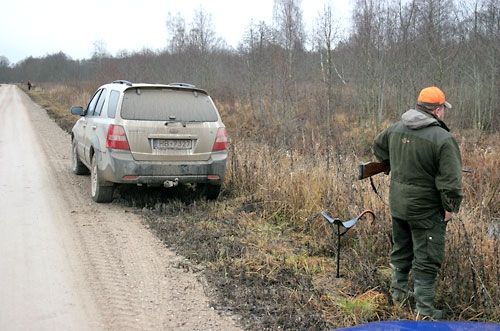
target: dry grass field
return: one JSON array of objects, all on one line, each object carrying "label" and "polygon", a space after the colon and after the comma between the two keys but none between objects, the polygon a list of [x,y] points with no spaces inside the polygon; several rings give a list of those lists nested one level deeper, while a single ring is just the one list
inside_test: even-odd
[{"label": "dry grass field", "polygon": [[[244,317],[249,329],[323,329],[352,325],[368,321],[392,319],[415,318],[412,307],[394,307],[388,295],[390,275],[388,256],[391,246],[390,212],[387,205],[389,178],[380,174],[373,179],[382,198],[374,194],[368,181],[356,181],[357,163],[371,159],[370,144],[377,132],[390,122],[376,123],[370,119],[361,120],[346,113],[333,114],[329,123],[335,123],[335,133],[325,136],[319,128],[321,124],[307,118],[303,119],[300,130],[293,130],[293,136],[283,130],[279,115],[268,114],[263,121],[261,114],[245,105],[216,102],[231,137],[229,169],[221,198],[215,202],[206,202],[185,188],[168,191],[164,189],[120,188],[117,203],[133,206],[143,213],[147,224],[166,244],[196,263],[189,267],[201,269],[215,289],[216,305],[230,309]],[[448,309],[448,319],[461,320],[500,321],[500,206],[499,189],[500,179],[499,134],[472,130],[467,131],[453,130],[461,148],[464,166],[473,171],[464,175],[465,199],[460,213],[449,225],[445,263],[439,278],[437,305]],[[69,131],[76,118],[69,114],[70,105],[85,105],[93,90],[92,85],[62,86],[42,84],[28,93],[65,129]],[[328,224],[318,214],[325,209],[341,219],[350,219],[366,208],[373,210],[377,219],[365,218],[343,237],[340,258],[341,278],[336,278],[336,238]],[[275,143],[282,134],[285,145]]]}]

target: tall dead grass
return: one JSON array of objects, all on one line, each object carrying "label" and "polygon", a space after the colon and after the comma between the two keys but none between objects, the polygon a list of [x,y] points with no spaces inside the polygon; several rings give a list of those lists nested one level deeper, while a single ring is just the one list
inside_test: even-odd
[{"label": "tall dead grass", "polygon": [[[323,261],[311,278],[323,280],[315,283],[319,291],[327,278],[334,283],[331,263],[320,259],[328,256],[333,258],[335,254],[330,230],[315,216],[321,210],[327,209],[340,219],[348,219],[367,207],[374,210],[378,219],[372,224],[359,224],[344,240],[342,272],[350,281],[350,295],[354,298],[364,292],[375,289],[387,293],[389,284],[388,255],[391,248],[390,212],[387,204],[388,196],[389,178],[379,175],[375,180],[382,197],[382,200],[372,192],[367,181],[361,182],[356,180],[356,166],[361,159],[370,158],[369,148],[378,129],[374,123],[354,125],[355,121],[344,114],[334,116],[330,121],[335,126],[333,135],[320,122],[315,126],[306,121],[303,127],[295,130],[286,144],[276,144],[271,135],[279,134],[278,119],[269,119],[265,126],[272,126],[272,131],[264,131],[255,119],[263,114],[252,115],[251,110],[242,108],[246,114],[225,112],[226,118],[249,119],[254,126],[255,135],[242,134],[237,130],[230,131],[233,140],[229,175],[227,185],[240,196],[250,196],[262,206],[254,222],[276,225],[285,232],[289,231],[302,234],[293,236],[295,245],[308,248],[303,260]],[[499,190],[500,178],[498,133],[487,134],[479,131],[468,131],[456,135],[461,147],[464,167],[473,171],[465,174],[463,179],[465,199],[459,215],[449,224],[446,259],[439,280],[438,304],[449,309],[452,318],[461,319],[500,320],[500,258],[499,249],[500,223],[500,207]],[[388,306],[384,308],[386,314],[400,314]],[[329,298],[331,289],[325,288],[324,298]],[[281,251],[272,247],[268,251]],[[286,266],[286,259],[280,265]],[[411,310],[402,314],[412,314]],[[267,244],[274,241],[266,239]]]}]

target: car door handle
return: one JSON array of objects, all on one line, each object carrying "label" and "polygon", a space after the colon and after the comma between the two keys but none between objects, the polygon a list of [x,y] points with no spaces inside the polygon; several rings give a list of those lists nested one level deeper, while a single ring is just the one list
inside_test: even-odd
[{"label": "car door handle", "polygon": [[95,125],[93,125],[92,128],[94,130],[98,127]]}]

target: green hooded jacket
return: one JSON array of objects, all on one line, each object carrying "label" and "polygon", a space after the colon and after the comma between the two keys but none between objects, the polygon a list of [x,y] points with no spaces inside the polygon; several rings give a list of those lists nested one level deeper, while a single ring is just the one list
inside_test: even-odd
[{"label": "green hooded jacket", "polygon": [[444,215],[444,210],[451,212],[458,212],[463,197],[462,188],[462,165],[460,151],[457,143],[444,123],[438,120],[431,114],[421,110],[410,109],[402,115],[401,120],[380,133],[376,138],[374,144],[374,154],[380,162],[389,160],[391,171],[390,202],[391,212],[394,217],[407,220],[416,220],[432,216],[438,212]]}]

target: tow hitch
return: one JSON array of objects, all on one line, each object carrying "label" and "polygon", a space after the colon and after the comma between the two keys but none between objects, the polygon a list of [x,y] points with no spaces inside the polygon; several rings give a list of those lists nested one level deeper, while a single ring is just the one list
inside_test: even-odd
[{"label": "tow hitch", "polygon": [[172,181],[173,180],[168,180],[163,183],[163,184],[165,188],[169,188],[178,186],[179,181],[178,178],[174,178],[176,179]]}]

